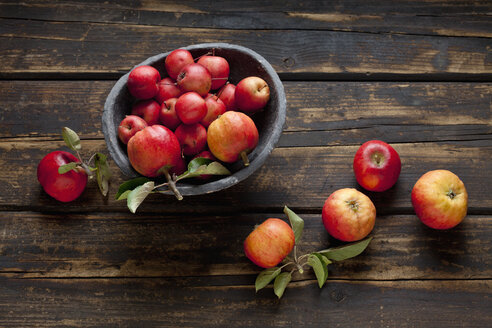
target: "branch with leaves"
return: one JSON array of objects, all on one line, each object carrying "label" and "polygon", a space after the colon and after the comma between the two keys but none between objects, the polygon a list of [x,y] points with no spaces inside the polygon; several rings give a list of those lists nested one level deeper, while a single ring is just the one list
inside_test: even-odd
[{"label": "branch with leaves", "polygon": [[[99,189],[103,196],[107,196],[109,189],[109,182],[112,175],[108,164],[106,155],[98,152],[92,155],[87,162],[83,161],[79,151],[82,149],[80,139],[76,132],[65,126],[62,130],[62,136],[65,143],[70,149],[76,153],[76,156],[80,162],[72,162],[61,166],[57,169],[59,174],[64,174],[79,167],[83,168],[90,178],[96,177]],[[91,166],[92,161],[94,166]]]},{"label": "branch with leaves", "polygon": [[292,278],[293,273],[297,271],[303,275],[305,267],[312,267],[318,282],[319,288],[322,288],[328,278],[328,265],[333,263],[354,257],[362,253],[367,247],[372,239],[371,237],[355,243],[348,244],[343,246],[326,249],[298,256],[297,245],[301,238],[304,227],[304,220],[286,206],[285,205],[284,212],[288,217],[295,236],[295,245],[291,255],[285,258],[281,266],[266,269],[257,276],[255,283],[255,289],[258,291],[267,286],[270,282],[274,281],[273,287],[274,291],[278,298],[281,298],[285,290]]},{"label": "branch with leaves", "polygon": [[[177,182],[185,179],[196,178],[201,176],[214,175],[230,175],[231,173],[227,168],[220,163],[206,158],[199,157],[192,160],[189,163],[186,171],[179,176],[167,177],[167,182],[159,184],[145,177],[139,177],[125,182],[121,184],[115,198],[117,200],[127,200],[127,206],[132,213],[135,213],[137,209],[149,194],[156,193],[168,194],[170,189],[176,196],[179,201],[183,198],[176,185]],[[166,188],[167,186],[168,190],[161,190],[161,188]]]}]

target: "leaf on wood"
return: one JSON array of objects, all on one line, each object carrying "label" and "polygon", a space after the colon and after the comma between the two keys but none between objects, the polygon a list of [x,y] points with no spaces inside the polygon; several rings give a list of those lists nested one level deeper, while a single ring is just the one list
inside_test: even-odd
[{"label": "leaf on wood", "polygon": [[126,191],[130,191],[143,184],[150,181],[148,178],[144,177],[138,177],[124,182],[120,185],[118,191],[115,196],[115,199],[119,200],[123,199],[127,199],[126,198],[122,198],[122,194],[126,192]]},{"label": "leaf on wood", "polygon": [[137,209],[146,197],[151,193],[154,188],[154,183],[153,181],[149,181],[140,186],[137,187],[128,194],[127,199],[127,205],[131,212],[135,213]]},{"label": "leaf on wood", "polygon": [[69,148],[75,151],[81,150],[81,146],[80,139],[76,132],[67,127],[63,127],[62,130],[62,136],[65,143]]},{"label": "leaf on wood", "polygon": [[288,217],[294,233],[295,238],[295,242],[297,245],[299,241],[302,235],[302,234],[304,227],[304,220],[286,206],[284,208],[284,212]]},{"label": "leaf on wood", "polygon": [[274,292],[280,300],[281,296],[282,297],[285,290],[288,284],[291,280],[292,276],[290,272],[283,272],[278,275],[275,279],[274,284]]},{"label": "leaf on wood", "polygon": [[107,162],[107,158],[104,154],[100,153],[96,153],[95,157],[96,175],[98,185],[101,192],[103,196],[107,196],[109,189],[109,181],[112,175],[109,166]]},{"label": "leaf on wood", "polygon": [[269,268],[261,272],[260,273],[257,277],[255,282],[255,286],[256,292],[265,287],[274,279],[280,274],[281,270],[281,269],[277,267],[272,267],[274,268]]},{"label": "leaf on wood", "polygon": [[312,267],[314,271],[318,281],[319,288],[322,288],[326,281],[328,277],[328,272],[327,265],[322,257],[322,255],[317,253],[313,253],[309,255],[307,263]]},{"label": "leaf on wood", "polygon": [[371,237],[364,240],[354,243],[338,247],[328,249],[316,252],[326,256],[329,260],[340,261],[354,257],[362,253],[366,249],[373,237]]}]

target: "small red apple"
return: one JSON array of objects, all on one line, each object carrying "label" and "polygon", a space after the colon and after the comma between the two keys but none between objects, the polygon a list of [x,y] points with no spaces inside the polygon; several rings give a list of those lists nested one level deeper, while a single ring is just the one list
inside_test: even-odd
[{"label": "small red apple", "polygon": [[353,188],[344,188],[333,192],[326,200],[322,210],[322,218],[324,226],[330,235],[340,240],[349,242],[361,240],[369,234],[373,229],[375,223],[376,211],[374,204],[367,196]]},{"label": "small red apple", "polygon": [[209,148],[216,158],[227,163],[232,163],[238,160],[238,158],[242,158],[246,166],[250,164],[247,155],[258,145],[259,135],[256,126],[252,119],[244,113],[232,111],[227,111],[222,115],[211,123],[208,129],[207,136],[207,141]]},{"label": "small red apple", "polygon": [[246,113],[253,113],[258,111],[265,107],[267,103],[270,98],[270,92],[268,84],[261,78],[255,76],[251,76],[245,78],[238,83],[235,90],[235,103],[238,109]]},{"label": "small red apple", "polygon": [[205,102],[207,107],[207,113],[205,116],[200,122],[204,127],[208,128],[209,125],[220,115],[224,114],[226,110],[226,108],[224,104],[217,96],[211,95],[210,96],[206,98]]},{"label": "small red apple", "polygon": [[182,92],[188,92],[192,91],[197,92],[200,96],[205,97],[210,90],[212,82],[210,73],[205,67],[201,65],[196,63],[192,63],[184,67],[179,73],[177,80],[177,84]]},{"label": "small red apple", "polygon": [[467,213],[468,194],[462,181],[453,173],[447,170],[434,170],[428,172],[421,176],[412,189],[411,197],[414,210],[421,221],[426,225],[434,229],[448,229],[456,226],[463,220]]},{"label": "small red apple", "polygon": [[158,92],[155,98],[158,103],[161,104],[166,100],[172,98],[176,98],[180,96],[181,95],[181,91],[177,86],[175,82],[174,82],[171,78],[167,77],[163,79],[158,83]]},{"label": "small red apple", "polygon": [[161,106],[156,101],[152,99],[144,100],[139,101],[133,105],[132,109],[131,114],[141,117],[146,121],[149,126],[154,125],[159,123],[159,117]]},{"label": "small red apple", "polygon": [[161,80],[159,72],[154,67],[146,65],[142,65],[135,68],[131,71],[128,77],[127,85],[128,89],[133,96],[139,99],[149,99],[154,97],[158,92],[158,84]]},{"label": "small red apple", "polygon": [[295,242],[295,238],[293,230],[287,223],[280,219],[276,218],[269,218],[257,227],[254,231],[249,234],[244,243],[244,250],[245,254],[252,262],[261,267],[266,268],[270,268],[275,266],[281,262],[293,249]]},{"label": "small red apple", "polygon": [[166,100],[162,103],[162,104],[160,112],[159,120],[161,123],[163,125],[174,131],[181,123],[180,119],[177,115],[175,108],[175,105],[178,99],[176,98],[171,98]]},{"label": "small red apple", "polygon": [[235,97],[235,91],[236,87],[233,83],[228,83],[220,89],[217,94],[219,99],[223,102],[226,107],[226,111],[236,110]]},{"label": "small red apple", "polygon": [[166,165],[170,169],[180,165],[181,157],[181,148],[178,140],[173,132],[167,128],[161,125],[149,126],[135,134],[128,143],[127,151],[129,160],[134,169],[141,174],[148,177],[155,177],[161,175],[160,169]]},{"label": "small red apple", "polygon": [[211,75],[212,80],[211,89],[216,90],[223,86],[226,83],[229,76],[229,72],[230,70],[229,65],[226,59],[222,57],[218,56],[211,56],[207,55],[201,57],[197,62],[197,63],[207,68]]},{"label": "small red apple", "polygon": [[86,187],[88,177],[84,169],[80,167],[62,174],[58,174],[58,168],[63,165],[73,162],[80,162],[75,156],[70,153],[63,151],[55,151],[46,155],[39,163],[37,169],[37,177],[44,190],[52,197],[63,202],[69,202],[74,200],[80,196]]},{"label": "small red apple", "polygon": [[362,144],[355,154],[353,162],[353,168],[357,182],[364,188],[367,190],[381,192],[391,188],[396,182],[399,176],[401,169],[401,163],[399,155],[393,147],[383,141],[375,140],[371,140]]},{"label": "small red apple", "polygon": [[127,115],[121,122],[118,128],[118,136],[121,141],[126,145],[131,138],[139,131],[144,129],[148,125],[145,120],[138,116],[134,115]]},{"label": "small red apple", "polygon": [[176,49],[167,56],[165,60],[165,67],[168,74],[171,79],[176,80],[179,73],[186,65],[194,63],[193,57],[189,51],[184,49]]},{"label": "small red apple", "polygon": [[206,147],[207,141],[207,132],[204,126],[198,123],[193,124],[189,125],[182,124],[176,128],[175,134],[181,146],[183,154],[190,156],[200,153]]},{"label": "small red apple", "polygon": [[194,92],[187,92],[179,97],[175,105],[175,109],[178,117],[184,124],[192,124],[200,122],[207,113],[207,107],[205,101],[198,93]]}]

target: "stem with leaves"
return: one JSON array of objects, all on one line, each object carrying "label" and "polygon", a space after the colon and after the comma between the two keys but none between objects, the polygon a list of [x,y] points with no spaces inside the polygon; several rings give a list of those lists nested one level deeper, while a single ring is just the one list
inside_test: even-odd
[{"label": "stem with leaves", "polygon": [[182,200],[183,198],[176,184],[180,180],[198,177],[204,175],[230,175],[231,173],[228,169],[218,162],[205,158],[194,158],[188,165],[188,170],[179,176],[172,176],[169,172],[169,167],[165,166],[159,170],[166,178],[167,182],[156,185],[154,182],[147,178],[143,177],[139,177],[125,182],[121,184],[115,198],[118,200],[127,200],[127,205],[131,212],[135,214],[136,210],[147,196],[152,193],[168,193],[165,191],[160,191],[161,188],[166,187],[171,191],[172,191],[178,200]]},{"label": "stem with leaves", "polygon": [[[372,236],[361,241],[345,245],[340,247],[336,247],[297,256],[297,246],[302,234],[304,223],[302,219],[285,205],[284,212],[288,217],[295,236],[295,245],[293,251],[293,258],[287,257],[282,266],[278,267],[269,268],[261,272],[257,277],[255,283],[255,289],[258,291],[266,286],[272,281],[274,281],[274,292],[278,298],[281,298],[288,284],[292,278],[292,274],[297,271],[302,275],[304,272],[304,267],[308,266],[312,267],[318,282],[319,288],[322,288],[328,278],[328,265],[336,261],[340,261],[354,257],[362,253],[367,247],[372,239]],[[284,272],[281,271],[290,266],[292,268]]]},{"label": "stem with leaves", "polygon": [[[100,191],[104,197],[107,195],[109,190],[109,182],[112,175],[105,155],[99,152],[92,155],[88,161],[84,162],[80,154],[81,146],[80,139],[76,132],[65,126],[62,130],[62,136],[65,143],[70,149],[76,153],[76,155],[80,162],[77,163],[73,162],[60,166],[58,170],[58,174],[64,174],[79,167],[83,168],[89,177],[93,178],[95,171],[96,178]],[[94,168],[90,165],[94,159]]]}]

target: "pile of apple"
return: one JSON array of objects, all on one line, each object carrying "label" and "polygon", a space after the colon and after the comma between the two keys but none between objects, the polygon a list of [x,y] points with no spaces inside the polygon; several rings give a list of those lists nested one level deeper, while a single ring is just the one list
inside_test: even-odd
[{"label": "pile of apple", "polygon": [[242,158],[245,165],[249,165],[247,154],[257,146],[259,138],[257,127],[250,116],[265,107],[270,97],[269,85],[261,78],[256,76],[244,77],[236,86],[228,81],[230,69],[229,64],[225,58],[208,53],[195,60],[190,52],[184,49],[176,49],[165,58],[165,69],[168,76],[162,78],[158,70],[151,66],[146,65],[138,66],[130,72],[127,83],[127,88],[136,101],[132,107],[131,114],[124,118],[118,128],[118,136],[122,143],[126,144],[129,161],[135,170],[146,177],[168,176],[182,174],[187,168],[186,162],[197,157],[203,157],[214,161],[218,160],[225,163],[233,163]]}]

